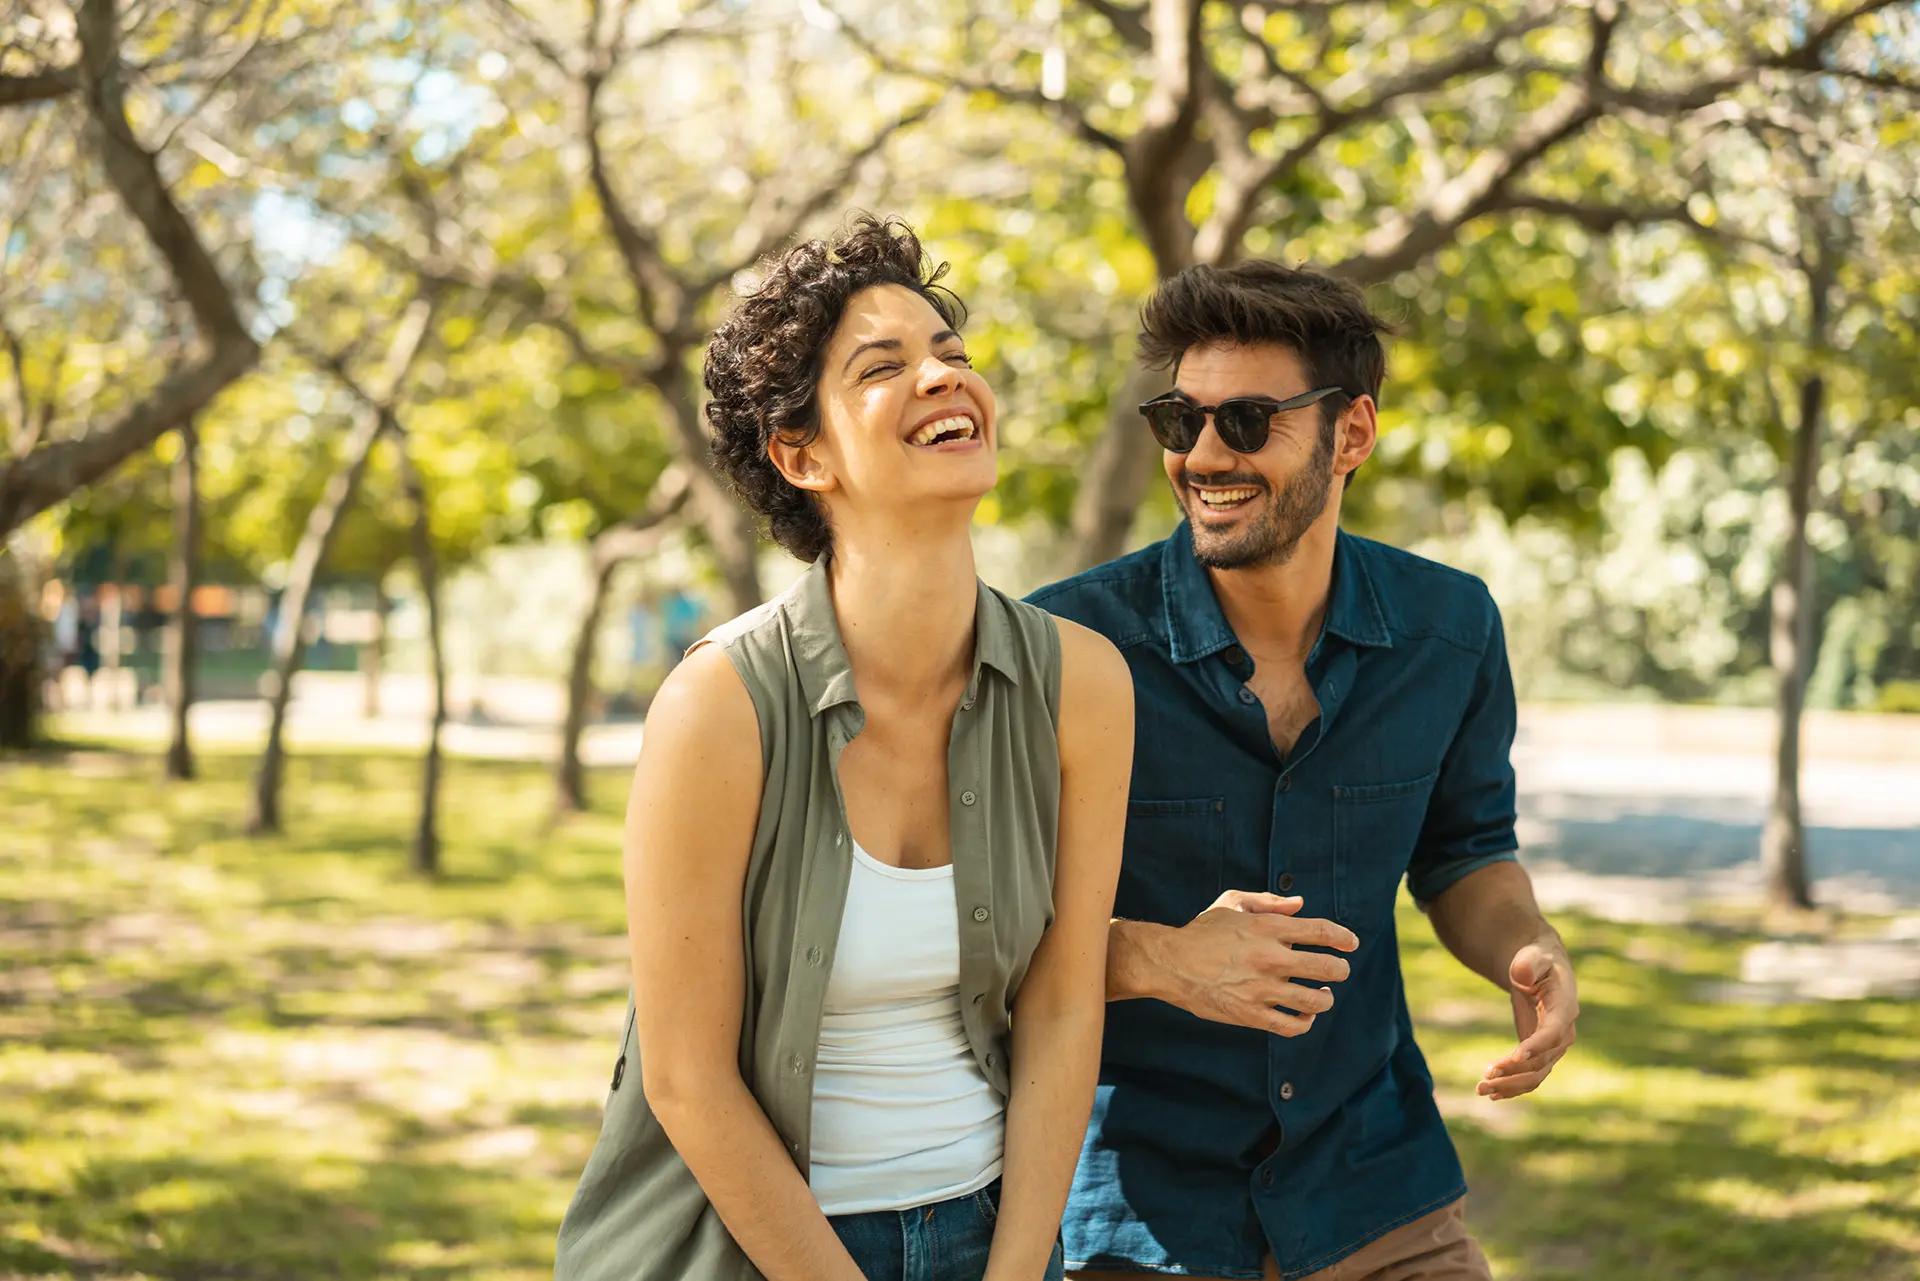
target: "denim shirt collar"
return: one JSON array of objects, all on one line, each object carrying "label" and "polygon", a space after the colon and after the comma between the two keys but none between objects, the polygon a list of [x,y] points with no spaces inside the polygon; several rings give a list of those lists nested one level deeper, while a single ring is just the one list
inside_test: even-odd
[{"label": "denim shirt collar", "polygon": [[[788,619],[793,658],[811,714],[816,718],[831,707],[858,702],[850,661],[841,638],[830,589],[827,555],[815,560],[785,596],[782,606]],[[990,666],[1017,685],[1019,678],[1009,603],[976,579],[975,648],[967,698],[977,693],[982,665]]]},{"label": "denim shirt collar", "polygon": [[[1238,642],[1221,609],[1206,570],[1194,556],[1190,525],[1183,521],[1163,545],[1161,572],[1166,631],[1174,663],[1197,662]],[[1342,530],[1336,536],[1331,595],[1323,630],[1358,647],[1391,647],[1392,641],[1362,546]]]}]

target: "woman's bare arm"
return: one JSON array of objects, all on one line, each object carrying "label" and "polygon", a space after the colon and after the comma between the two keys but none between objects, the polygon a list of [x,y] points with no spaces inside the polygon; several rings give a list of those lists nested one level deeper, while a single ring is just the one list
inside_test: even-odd
[{"label": "woman's bare arm", "polygon": [[763,788],[759,727],[751,697],[719,646],[702,646],[672,672],[650,708],[626,818],[624,868],[643,1085],[648,1103],[737,1243],[769,1281],[860,1281],[861,1274],[829,1224],[780,1138],[740,1075],[737,1059],[745,996],[741,906],[745,876]]},{"label": "woman's bare arm", "polygon": [[1002,1200],[987,1272],[988,1281],[1029,1281],[1043,1275],[1056,1238],[1091,1107],[1097,1078],[1106,1002],[1106,948],[1121,852],[1134,739],[1132,686],[1129,669],[1110,641],[1087,629],[1060,619],[1063,664],[1059,735],[1062,780],[1054,892],[1054,919],[1033,957],[1015,1000]]}]

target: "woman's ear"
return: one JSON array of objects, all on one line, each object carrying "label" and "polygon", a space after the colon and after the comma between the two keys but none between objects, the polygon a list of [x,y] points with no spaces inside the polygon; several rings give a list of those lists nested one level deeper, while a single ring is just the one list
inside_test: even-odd
[{"label": "woman's ear", "polygon": [[823,493],[837,488],[837,480],[820,456],[817,444],[797,445],[783,439],[777,433],[768,444],[768,455],[770,460],[788,482],[797,488],[816,493]]}]

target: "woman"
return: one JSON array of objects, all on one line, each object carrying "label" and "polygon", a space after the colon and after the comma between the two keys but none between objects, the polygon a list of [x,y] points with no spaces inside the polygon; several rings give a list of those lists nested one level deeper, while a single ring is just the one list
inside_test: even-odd
[{"label": "woman", "polygon": [[716,630],[675,669],[653,702],[629,805],[624,854],[635,995],[602,1133],[560,1233],[560,1281],[770,1278],[774,1281],[1026,1281],[1059,1276],[1058,1225],[1092,1101],[1104,1012],[1105,946],[1120,852],[1132,738],[1131,684],[1125,663],[1103,637],[1012,600],[977,581],[969,534],[972,511],[996,481],[995,399],[964,353],[961,309],[905,224],[862,217],[837,239],[792,248],[715,334],[705,364],[716,460],[782,545],[812,566],[786,595]]}]

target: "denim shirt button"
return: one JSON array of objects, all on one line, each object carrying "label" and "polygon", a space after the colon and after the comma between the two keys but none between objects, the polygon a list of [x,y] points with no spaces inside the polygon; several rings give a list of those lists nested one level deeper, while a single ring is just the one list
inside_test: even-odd
[{"label": "denim shirt button", "polygon": [[1239,691],[1239,698],[1242,703],[1250,705],[1257,701],[1257,695],[1248,687],[1242,686]]},{"label": "denim shirt button", "polygon": [[1260,1183],[1263,1188],[1273,1188],[1275,1181],[1275,1174],[1272,1168],[1270,1167],[1262,1170],[1260,1177]]}]

